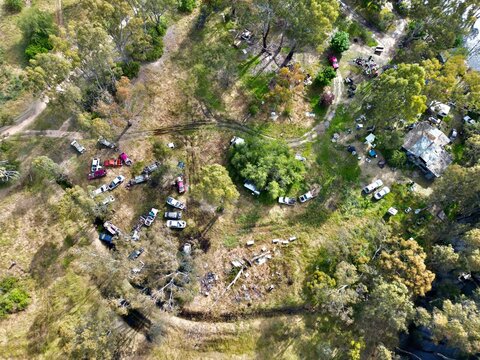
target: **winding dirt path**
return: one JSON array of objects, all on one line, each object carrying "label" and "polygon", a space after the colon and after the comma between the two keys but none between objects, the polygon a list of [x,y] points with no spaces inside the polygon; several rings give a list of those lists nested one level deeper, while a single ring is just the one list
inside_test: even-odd
[{"label": "winding dirt path", "polygon": [[27,110],[18,117],[15,121],[13,125],[7,126],[0,128],[0,138],[6,138],[17,134],[23,131],[36,120],[36,119],[46,108],[48,100],[36,99],[38,100],[33,101]]}]

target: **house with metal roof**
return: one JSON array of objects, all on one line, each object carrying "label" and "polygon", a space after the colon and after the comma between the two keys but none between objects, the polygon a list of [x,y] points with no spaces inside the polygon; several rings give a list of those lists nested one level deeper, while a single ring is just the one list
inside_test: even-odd
[{"label": "house with metal roof", "polygon": [[425,177],[430,179],[440,177],[452,161],[452,156],[444,147],[451,142],[449,139],[441,130],[432,126],[427,122],[420,122],[406,135],[403,147],[409,160],[420,168],[425,175]]}]

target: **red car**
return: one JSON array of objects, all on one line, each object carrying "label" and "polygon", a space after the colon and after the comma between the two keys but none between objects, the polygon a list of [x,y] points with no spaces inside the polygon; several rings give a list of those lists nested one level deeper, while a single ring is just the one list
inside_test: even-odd
[{"label": "red car", "polygon": [[178,190],[178,191],[180,194],[185,192],[185,188],[184,184],[183,177],[180,176],[176,178],[176,183]]},{"label": "red car", "polygon": [[104,169],[100,169],[88,174],[88,180],[91,180],[99,178],[106,176],[107,172],[108,171]]},{"label": "red car", "polygon": [[335,56],[331,56],[330,55],[329,60],[333,68],[336,70],[340,67],[339,66],[337,58]]},{"label": "red car", "polygon": [[122,160],[118,158],[119,159],[109,159],[104,161],[104,167],[120,167],[124,164],[122,164]]}]

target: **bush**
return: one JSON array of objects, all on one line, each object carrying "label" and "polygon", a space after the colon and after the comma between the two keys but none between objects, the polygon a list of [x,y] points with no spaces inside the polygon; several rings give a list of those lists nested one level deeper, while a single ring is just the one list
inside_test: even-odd
[{"label": "bush", "polygon": [[4,278],[0,282],[0,318],[2,318],[9,314],[15,313],[25,309],[30,302],[30,297],[21,285],[16,278],[9,276]]},{"label": "bush", "polygon": [[349,35],[347,32],[341,31],[337,31],[334,35],[331,40],[330,47],[336,52],[341,53],[349,49],[350,46]]},{"label": "bush", "polygon": [[153,144],[153,153],[156,160],[161,161],[163,160],[170,154],[171,150],[166,145],[159,141],[155,141]]},{"label": "bush", "polygon": [[323,93],[320,100],[322,106],[326,107],[331,106],[335,98],[334,94],[332,92],[328,91],[328,92]]},{"label": "bush", "polygon": [[131,61],[127,62],[124,62],[119,65],[122,69],[123,75],[127,76],[130,80],[138,76],[139,71],[140,67],[140,63],[136,61]]},{"label": "bush", "polygon": [[6,0],[5,2],[5,6],[7,10],[13,12],[17,13],[21,11],[24,5],[23,0]]},{"label": "bush", "polygon": [[316,85],[321,86],[328,86],[331,82],[336,76],[336,72],[333,68],[329,66],[330,67],[323,67],[321,68],[316,76],[314,81]]},{"label": "bush", "polygon": [[196,6],[196,0],[180,0],[178,8],[178,10],[182,12],[191,13]]}]

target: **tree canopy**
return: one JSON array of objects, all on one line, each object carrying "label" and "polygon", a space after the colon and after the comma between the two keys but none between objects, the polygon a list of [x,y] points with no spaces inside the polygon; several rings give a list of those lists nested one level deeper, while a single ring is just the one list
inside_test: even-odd
[{"label": "tree canopy", "polygon": [[425,82],[425,71],[419,64],[399,64],[397,68],[393,68],[389,69],[383,73],[373,82],[370,90],[369,99],[372,106],[371,113],[377,124],[388,124],[389,121],[403,119],[407,121],[413,121],[417,115],[423,113],[426,109],[426,97],[423,93]]},{"label": "tree canopy", "polygon": [[270,141],[256,138],[248,141],[242,145],[233,147],[230,156],[230,163],[237,174],[243,179],[252,181],[259,189],[268,191],[271,198],[273,199],[286,194],[294,186],[298,187],[302,183],[305,170],[303,162],[296,160],[293,153],[285,143],[278,141]]},{"label": "tree canopy", "polygon": [[193,192],[194,196],[200,199],[204,199],[205,200],[213,205],[222,206],[227,206],[235,202],[238,198],[239,194],[229,175],[227,170],[222,166],[218,164],[211,164],[203,167],[199,175],[198,185],[195,185]]}]

